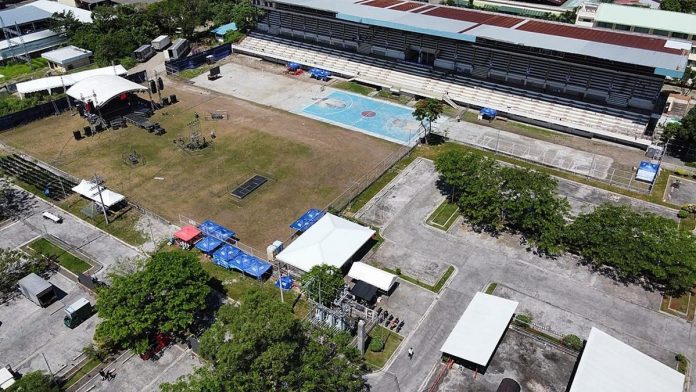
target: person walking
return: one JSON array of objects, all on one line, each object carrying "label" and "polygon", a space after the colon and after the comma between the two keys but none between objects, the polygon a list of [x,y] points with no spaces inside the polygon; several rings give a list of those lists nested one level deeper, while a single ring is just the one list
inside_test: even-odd
[{"label": "person walking", "polygon": [[99,370],[99,374],[101,377],[103,382],[106,378],[106,374],[103,369],[101,370]]},{"label": "person walking", "polygon": [[413,348],[411,346],[408,350],[408,356],[409,360],[411,360],[414,354]]}]

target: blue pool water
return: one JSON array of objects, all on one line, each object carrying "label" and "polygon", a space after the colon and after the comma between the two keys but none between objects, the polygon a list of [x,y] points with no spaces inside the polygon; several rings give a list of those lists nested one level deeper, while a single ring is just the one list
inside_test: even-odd
[{"label": "blue pool water", "polygon": [[303,114],[381,138],[403,144],[409,144],[418,137],[420,125],[412,116],[412,109],[378,100],[340,91],[336,91],[324,98],[319,99],[312,104],[302,110]]}]

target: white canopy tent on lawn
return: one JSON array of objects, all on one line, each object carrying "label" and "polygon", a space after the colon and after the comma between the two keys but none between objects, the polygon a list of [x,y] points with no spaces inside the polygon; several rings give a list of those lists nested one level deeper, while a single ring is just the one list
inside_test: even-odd
[{"label": "white canopy tent on lawn", "polygon": [[327,213],[276,256],[278,260],[306,272],[316,265],[328,264],[340,268],[375,234],[374,230],[368,228],[331,214]]},{"label": "white canopy tent on lawn", "polygon": [[[101,186],[97,187],[95,183],[86,180],[82,180],[78,185],[72,188],[73,191],[101,205],[103,199],[103,204],[107,209],[119,203],[125,199],[125,196],[107,189]],[[99,194],[101,189],[101,197]]]}]

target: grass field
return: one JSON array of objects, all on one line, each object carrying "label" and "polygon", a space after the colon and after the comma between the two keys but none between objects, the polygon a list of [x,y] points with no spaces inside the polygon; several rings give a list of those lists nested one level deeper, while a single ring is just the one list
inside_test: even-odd
[{"label": "grass field", "polygon": [[367,364],[376,369],[381,369],[397,349],[403,339],[401,336],[379,325],[374,327],[369,334],[368,345],[369,347],[369,339],[380,338],[385,342],[383,350],[378,352],[374,352],[366,348],[364,359]]},{"label": "grass field", "polygon": [[102,362],[96,359],[91,359],[69,378],[65,382],[62,386],[64,390],[70,387],[80,380],[83,377],[96,367]]},{"label": "grass field", "polygon": [[456,219],[458,215],[458,208],[456,204],[449,203],[448,201],[443,201],[438,207],[430,216],[427,220],[428,224],[439,229],[446,231],[449,229]]},{"label": "grass field", "polygon": [[40,238],[26,245],[28,249],[35,254],[50,258],[55,258],[55,262],[76,275],[84,272],[90,269],[92,265],[76,256],[68,252],[52,242],[45,238]]},{"label": "grass field", "polygon": [[4,78],[0,78],[0,81],[8,81],[20,76],[25,76],[42,75],[47,65],[47,60],[39,57],[31,60],[31,66],[24,62],[5,65],[0,67],[0,75],[4,75]]},{"label": "grass field", "polygon": [[363,95],[367,95],[377,90],[376,89],[356,82],[348,81],[343,81],[336,83],[331,86],[332,87]]},{"label": "grass field", "polygon": [[[107,187],[124,194],[133,202],[156,212],[174,223],[180,223],[179,216],[185,216],[200,221],[211,218],[236,231],[242,242],[263,250],[273,240],[286,240],[292,232],[287,226],[309,208],[324,208],[354,182],[400,146],[395,144],[292,114],[186,86],[178,88],[168,81],[166,94],[176,94],[180,102],[157,112],[151,121],[159,122],[168,132],[160,138],[134,126],[104,133],[76,142],[71,132],[85,125],[85,121],[69,114],[42,120],[0,134],[1,141],[81,178],[88,178],[97,173],[105,179]],[[194,120],[194,112],[201,117],[200,131],[207,138],[213,129],[217,136],[211,147],[197,154],[184,153],[172,143],[176,137],[189,138],[191,130],[185,125]],[[241,202],[230,195],[232,189],[256,173],[271,180]],[[146,160],[144,165],[132,167],[124,164],[123,155],[135,150]],[[228,110],[230,120],[214,121],[204,120],[207,113],[217,110]]]},{"label": "grass field", "polygon": [[[219,284],[223,287],[216,287],[216,289],[223,291],[229,297],[235,300],[241,299],[242,295],[253,287],[258,287],[276,297],[280,300],[280,291],[274,284],[276,276],[271,277],[265,281],[256,280],[241,273],[233,270],[227,270],[207,260],[202,260],[203,269],[215,280],[215,285]],[[293,311],[297,318],[303,319],[310,312],[310,306],[306,301],[301,299],[294,306]],[[293,304],[298,294],[293,290],[284,292],[284,301],[289,304]]]},{"label": "grass field", "polygon": [[696,296],[694,296],[694,292],[690,292],[678,297],[664,296],[662,300],[660,309],[664,312],[672,314],[679,317],[687,319],[689,321],[693,321],[696,311]]}]

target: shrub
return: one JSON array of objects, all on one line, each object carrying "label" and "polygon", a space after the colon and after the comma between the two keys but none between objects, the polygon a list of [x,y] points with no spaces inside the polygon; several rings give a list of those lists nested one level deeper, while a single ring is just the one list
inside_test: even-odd
[{"label": "shrub", "polygon": [[516,316],[515,321],[516,324],[523,327],[530,327],[531,324],[534,318],[530,315],[521,314]]},{"label": "shrub", "polygon": [[688,368],[689,362],[687,358],[682,354],[678,353],[675,357],[676,362],[677,360],[677,369],[680,373],[685,374]]},{"label": "shrub", "polygon": [[395,270],[395,274],[399,276],[401,275],[401,270],[400,268],[396,268]]},{"label": "shrub", "polygon": [[375,337],[376,338],[372,338],[369,344],[369,350],[373,352],[380,352],[383,350],[384,346],[384,342],[381,338]]},{"label": "shrub", "polygon": [[688,211],[681,209],[683,210],[679,210],[678,214],[678,218],[683,219],[687,218],[689,214]]},{"label": "shrub", "polygon": [[561,341],[563,345],[574,350],[579,351],[583,348],[583,343],[582,339],[577,336],[573,334],[569,334],[571,335],[565,335],[562,339]]},{"label": "shrub", "polygon": [[691,175],[690,171],[681,168],[677,168],[675,172],[675,174],[680,175],[678,176],[688,177]]}]

